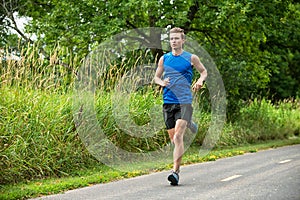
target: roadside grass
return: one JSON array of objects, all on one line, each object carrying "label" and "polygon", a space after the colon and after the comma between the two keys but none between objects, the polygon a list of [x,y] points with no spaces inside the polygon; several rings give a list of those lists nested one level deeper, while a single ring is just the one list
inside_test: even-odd
[{"label": "roadside grass", "polygon": [[[122,172],[106,166],[98,162],[87,149],[77,131],[78,127],[74,120],[73,100],[75,96],[73,92],[77,77],[74,72],[78,69],[80,63],[77,58],[65,57],[74,65],[70,69],[56,64],[61,50],[53,50],[50,62],[44,60],[39,57],[38,48],[29,47],[22,52],[20,61],[5,62],[0,63],[0,155],[0,199],[25,199],[44,195],[53,194],[76,188],[128,178],[159,171],[171,169],[172,163],[168,161],[161,164],[156,160],[152,162],[139,162],[127,167],[127,172]],[[187,151],[183,159],[184,164],[196,163],[216,160],[221,158],[259,151],[263,149],[299,143],[300,125],[300,98],[289,99],[274,103],[264,99],[256,99],[243,103],[234,120],[227,121],[214,150],[205,156],[199,156],[199,146],[202,142],[211,123],[211,112],[209,103],[203,94],[199,96],[201,105],[194,114],[199,125],[199,130],[192,145]],[[99,124],[109,139],[117,146],[130,152],[149,152],[167,144],[168,138],[165,129],[161,129],[150,139],[146,137],[132,137],[123,130],[138,130],[132,126],[132,121],[140,127],[157,119],[153,116],[161,116],[161,91],[157,86],[145,85],[131,90],[124,95],[123,90],[115,94],[116,84],[122,82],[124,87],[141,84],[139,75],[145,71],[131,75],[129,82],[120,78],[128,73],[135,72],[139,67],[148,64],[147,55],[139,54],[128,56],[129,60],[124,60],[118,64],[111,62],[104,69],[100,68],[98,80],[96,81],[98,89],[95,96],[95,105],[97,117]],[[110,157],[115,152],[106,152],[102,155]],[[149,132],[139,129],[139,136]],[[116,119],[121,119],[122,127],[117,123]],[[116,106],[120,101],[124,104],[120,107]],[[155,125],[164,123],[156,120]],[[105,145],[98,145],[105,149]],[[76,112],[80,117],[80,112]],[[159,104],[159,108],[155,106]]]},{"label": "roadside grass", "polygon": [[[68,190],[89,186],[101,183],[106,183],[114,181],[138,176],[171,169],[173,163],[158,164],[153,161],[146,163],[135,163],[131,168],[134,170],[126,172],[122,172],[101,164],[90,169],[84,169],[77,172],[78,176],[59,178],[51,178],[38,180],[34,180],[21,183],[4,185],[0,186],[0,199],[25,199],[48,195],[61,193]],[[192,145],[185,153],[183,160],[183,165],[212,161],[223,158],[230,157],[247,153],[254,153],[262,150],[284,146],[298,144],[300,144],[300,137],[293,137],[293,138],[282,140],[266,141],[253,144],[246,144],[238,146],[223,148],[216,148],[203,157],[199,156],[199,147]]]}]

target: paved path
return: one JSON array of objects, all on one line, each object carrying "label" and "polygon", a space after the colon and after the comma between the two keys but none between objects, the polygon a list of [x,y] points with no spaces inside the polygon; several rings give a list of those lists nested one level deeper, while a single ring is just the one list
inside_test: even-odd
[{"label": "paved path", "polygon": [[160,199],[170,199],[175,200],[186,199],[191,200],[195,199],[200,200],[209,200],[213,199],[222,200],[300,200],[300,145],[294,145],[265,151],[222,159],[216,161],[197,164],[182,167],[180,175],[180,186],[170,186],[166,178],[170,171],[166,171],[105,184],[100,184],[84,188],[69,191],[63,194],[48,196],[38,199],[69,200],[96,200],[104,199],[129,200],[142,199],[144,200],[151,199],[155,200]]}]

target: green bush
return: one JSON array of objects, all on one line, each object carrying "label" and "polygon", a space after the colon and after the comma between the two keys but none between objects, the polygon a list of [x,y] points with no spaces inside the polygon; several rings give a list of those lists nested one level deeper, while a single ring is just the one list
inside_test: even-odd
[{"label": "green bush", "polygon": [[224,144],[224,140],[228,140],[225,143],[231,144],[242,143],[253,143],[259,141],[279,139],[283,139],[288,138],[294,135],[299,135],[300,125],[299,99],[293,100],[288,100],[280,102],[279,101],[276,105],[265,99],[260,100],[256,99],[246,106],[240,109],[239,115],[234,123],[227,124],[224,130],[223,137],[223,144]]}]

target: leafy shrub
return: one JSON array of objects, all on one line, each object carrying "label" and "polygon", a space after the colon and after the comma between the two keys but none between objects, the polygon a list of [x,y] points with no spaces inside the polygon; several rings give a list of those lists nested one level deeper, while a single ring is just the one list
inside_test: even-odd
[{"label": "leafy shrub", "polygon": [[292,101],[279,102],[277,106],[273,104],[269,101],[265,99],[259,100],[256,99],[252,102],[250,102],[249,106],[245,107],[240,110],[240,116],[236,123],[245,138],[245,141],[252,143],[259,140],[263,140],[282,139],[287,138],[292,135],[299,130],[299,121],[300,117],[299,110],[298,100]]}]

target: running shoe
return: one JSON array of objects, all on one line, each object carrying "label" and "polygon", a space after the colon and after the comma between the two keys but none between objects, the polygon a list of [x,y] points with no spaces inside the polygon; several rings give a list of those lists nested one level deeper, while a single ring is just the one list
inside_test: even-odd
[{"label": "running shoe", "polygon": [[168,177],[168,181],[170,181],[170,184],[174,186],[177,186],[179,181],[179,174],[175,172],[172,172]]}]

